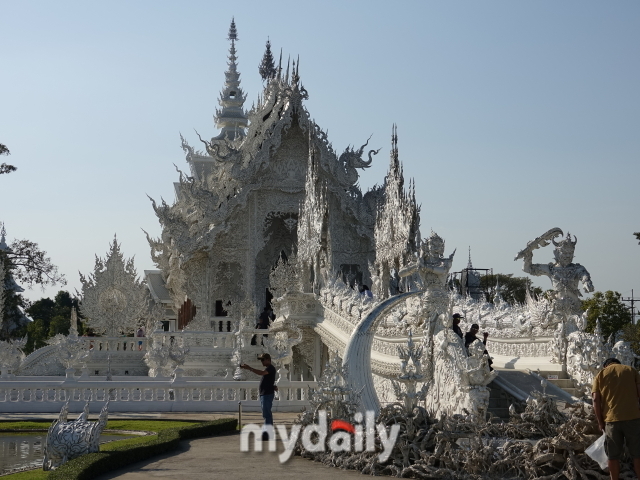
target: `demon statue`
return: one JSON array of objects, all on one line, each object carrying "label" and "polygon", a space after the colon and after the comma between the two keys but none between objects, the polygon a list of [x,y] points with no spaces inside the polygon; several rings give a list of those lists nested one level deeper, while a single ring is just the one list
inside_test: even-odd
[{"label": "demon statue", "polygon": [[[594,289],[589,272],[582,265],[572,263],[577,239],[574,235],[573,241],[569,232],[566,237],[556,243],[555,238],[564,234],[560,228],[553,228],[546,233],[532,241],[516,256],[515,260],[524,259],[523,271],[535,276],[547,275],[550,279],[555,293],[553,304],[553,311],[554,323],[558,323],[564,320],[570,315],[581,315],[581,310],[579,285],[582,281],[584,292],[592,292]],[[555,263],[541,264],[533,264],[533,251],[541,247],[548,246],[551,241],[555,247],[554,251]]]},{"label": "demon statue", "polygon": [[407,277],[416,273],[419,275],[424,291],[422,298],[422,304],[426,307],[423,311],[426,319],[430,321],[438,314],[446,312],[448,304],[449,298],[447,290],[445,286],[447,277],[451,268],[455,251],[447,258],[444,257],[445,243],[443,239],[433,231],[430,237],[421,244],[421,256],[413,263],[401,269],[399,273],[400,277]]}]

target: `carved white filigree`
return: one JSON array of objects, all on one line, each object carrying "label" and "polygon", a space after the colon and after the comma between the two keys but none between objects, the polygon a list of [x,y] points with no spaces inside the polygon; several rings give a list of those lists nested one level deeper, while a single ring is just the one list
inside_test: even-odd
[{"label": "carved white filigree", "polygon": [[26,344],[26,338],[22,339],[14,339],[6,341],[0,341],[0,367],[2,371],[2,377],[6,377],[9,372],[14,373],[18,369],[25,358],[25,356],[22,350]]},{"label": "carved white filigree", "polygon": [[437,332],[433,338],[433,349],[432,358],[433,372],[432,383],[427,393],[426,403],[427,409],[440,414],[445,413],[449,415],[466,412],[482,417],[487,413],[489,399],[489,391],[486,386],[497,376],[497,372],[489,370],[488,357],[484,352],[486,347],[478,340],[471,343],[467,352],[461,339],[449,326],[450,315],[442,314],[438,318]]},{"label": "carved white filigree", "polygon": [[264,338],[263,343],[271,357],[272,361],[276,366],[281,367],[291,362],[293,355],[293,347],[302,341],[302,330],[289,318],[284,320],[278,320],[272,324],[269,330],[269,336]]},{"label": "carved white filigree", "polygon": [[270,289],[276,298],[284,295],[288,292],[296,292],[300,290],[299,268],[296,254],[292,254],[287,260],[281,256],[278,260],[277,266],[271,273],[269,277],[270,285]]},{"label": "carved white filigree", "polygon": [[317,380],[317,384],[316,388],[312,388],[310,394],[310,406],[301,415],[301,419],[302,423],[310,423],[316,420],[315,416],[319,410],[326,410],[329,418],[352,419],[358,409],[360,392],[354,390],[351,384],[346,380],[348,372],[342,364],[342,359],[338,356],[337,352],[331,352],[330,358],[323,370],[321,378]]},{"label": "carved white filigree", "polygon": [[564,347],[566,352],[566,364],[567,372],[574,381],[577,388],[585,394],[590,394],[591,386],[595,377],[602,367],[604,360],[611,354],[610,350],[605,343],[602,338],[599,320],[597,320],[594,333],[590,334],[578,329],[568,334],[566,338]]},{"label": "carved white filigree", "polygon": [[[425,400],[428,387],[428,383],[425,382],[425,376],[422,371],[422,358],[424,350],[424,345],[416,345],[413,341],[411,332],[409,332],[406,349],[405,347],[398,347],[398,355],[401,361],[400,368],[400,372],[396,380],[391,380],[396,398],[403,403],[406,410],[411,412],[417,406],[419,402]],[[422,383],[422,387],[418,389],[418,383]]]},{"label": "carved white filigree", "polygon": [[125,260],[115,237],[104,260],[96,256],[94,271],[86,277],[80,273],[80,278],[82,285],[82,294],[80,308],[86,319],[86,325],[97,333],[112,337],[122,334],[130,334],[134,332],[138,319],[142,314],[146,305],[147,289],[137,276],[136,270],[132,259]]},{"label": "carved white filigree", "polygon": [[392,146],[389,170],[385,179],[383,190],[383,197],[378,209],[375,226],[375,245],[376,255],[372,273],[373,293],[376,297],[383,298],[396,294],[401,290],[406,291],[415,285],[410,282],[406,282],[405,288],[400,287],[398,274],[401,267],[412,261],[420,248],[419,209],[415,196],[415,187],[411,185],[408,194],[404,189],[404,182],[403,169],[398,156],[397,129],[394,124],[392,135]]},{"label": "carved white filigree", "polygon": [[158,335],[159,332],[153,332],[150,337],[150,343],[143,358],[145,363],[149,368],[149,377],[155,377],[160,376],[167,377],[171,376],[179,366],[184,364],[190,349],[189,347],[182,344],[182,340],[172,336],[168,338],[162,334]]},{"label": "carved white filigree", "polygon": [[78,335],[71,333],[68,335],[58,334],[47,340],[47,343],[55,348],[55,357],[64,365],[67,370],[75,367],[80,363],[88,358],[90,353],[87,349],[84,338],[76,336]]}]

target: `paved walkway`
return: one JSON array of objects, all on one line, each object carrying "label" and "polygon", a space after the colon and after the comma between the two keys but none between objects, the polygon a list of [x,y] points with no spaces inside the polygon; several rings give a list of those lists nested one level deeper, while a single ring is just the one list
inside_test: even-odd
[{"label": "paved walkway", "polygon": [[[239,478],[250,480],[286,480],[290,479],[317,480],[326,480],[330,476],[341,478],[362,478],[359,472],[341,470],[325,466],[319,463],[293,456],[284,464],[280,464],[277,454],[283,451],[282,443],[278,441],[278,452],[268,452],[266,446],[263,452],[240,452],[240,433],[182,441],[180,449],[161,456],[158,456],[100,476],[95,480],[120,479],[124,480],[179,479],[192,480],[198,478],[217,480],[225,480]],[[237,413],[121,413],[110,414],[109,419],[189,420],[208,421],[219,418],[237,418]],[[58,418],[58,414],[12,414],[0,413],[0,420],[52,420]],[[273,412],[275,424],[291,425],[298,414],[293,413]],[[260,412],[243,412],[242,425],[250,423],[262,424],[262,417]],[[70,414],[69,418],[75,418],[74,414]],[[253,435],[251,443],[253,448]]]},{"label": "paved walkway", "polygon": [[[112,479],[129,480],[176,479],[190,479],[203,478],[215,480],[223,480],[239,478],[250,480],[285,480],[289,479],[326,480],[330,476],[349,479],[362,478],[360,472],[340,470],[298,457],[291,457],[287,463],[280,465],[277,453],[265,451],[261,452],[240,452],[239,446],[240,440],[239,432],[233,434],[185,441],[181,442],[180,450],[131,465],[125,468],[102,475],[94,480],[107,480]],[[278,453],[283,450],[282,444],[278,441]]]}]

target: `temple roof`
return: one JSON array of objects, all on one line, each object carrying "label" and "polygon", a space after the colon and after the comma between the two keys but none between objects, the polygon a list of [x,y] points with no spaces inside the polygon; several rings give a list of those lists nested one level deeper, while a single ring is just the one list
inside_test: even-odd
[{"label": "temple roof", "polygon": [[155,302],[165,304],[173,304],[170,294],[166,287],[163,279],[161,270],[145,270],[144,272],[148,288]]}]

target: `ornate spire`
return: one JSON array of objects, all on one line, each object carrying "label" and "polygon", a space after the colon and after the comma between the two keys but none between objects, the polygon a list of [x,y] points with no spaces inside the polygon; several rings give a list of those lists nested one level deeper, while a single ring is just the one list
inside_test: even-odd
[{"label": "ornate spire", "polygon": [[234,41],[238,41],[237,35],[237,31],[234,19],[234,17],[232,17],[232,21],[229,30],[228,36],[228,40]]},{"label": "ornate spire", "polygon": [[6,231],[4,223],[0,224],[2,225],[0,229],[0,250],[4,251],[8,251],[9,249],[6,243]]},{"label": "ornate spire", "polygon": [[399,160],[398,148],[398,144],[397,125],[393,123],[392,130],[392,146],[390,154],[390,165],[388,175],[392,175],[401,178],[399,188],[400,186],[401,191],[404,185],[404,181],[402,169],[402,166]]},{"label": "ornate spire", "polygon": [[272,78],[276,76],[276,70],[273,56],[271,50],[271,46],[269,38],[266,43],[266,47],[265,52],[259,67],[259,72],[263,80],[263,81]]},{"label": "ornate spire", "polygon": [[228,69],[225,73],[225,83],[224,88],[220,94],[219,103],[222,108],[216,110],[215,122],[217,127],[221,129],[220,134],[211,140],[221,140],[225,138],[232,140],[238,137],[243,137],[248,123],[248,119],[243,107],[246,96],[240,86],[240,74],[237,70],[236,54],[235,43],[238,39],[237,31],[234,19],[232,19],[228,34],[228,38],[231,43],[228,59]]},{"label": "ornate spire", "polygon": [[472,268],[473,268],[472,264],[471,255],[471,250],[469,245],[469,247],[468,263],[467,268],[471,269]]}]

